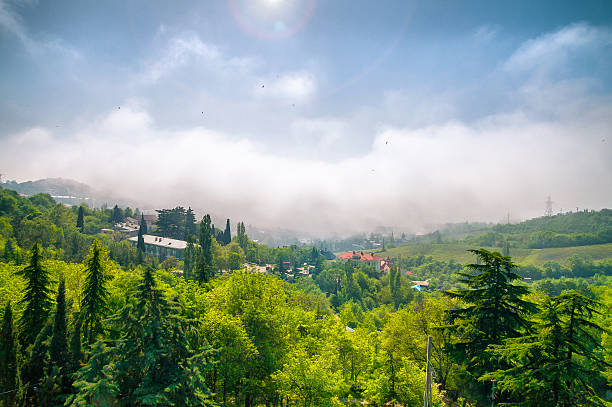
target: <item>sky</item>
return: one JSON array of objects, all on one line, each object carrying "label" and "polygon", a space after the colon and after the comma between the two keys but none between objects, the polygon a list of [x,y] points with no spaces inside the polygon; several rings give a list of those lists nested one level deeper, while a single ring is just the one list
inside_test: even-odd
[{"label": "sky", "polygon": [[355,0],[97,1],[0,0],[0,171],[4,178],[20,181],[51,177],[71,178],[157,208],[181,205],[263,227],[282,227],[320,235],[364,232],[382,225],[406,232],[422,232],[432,225],[452,222],[518,220],[544,215],[546,196],[552,196],[554,212],[612,207],[612,3],[608,1],[365,1]]}]

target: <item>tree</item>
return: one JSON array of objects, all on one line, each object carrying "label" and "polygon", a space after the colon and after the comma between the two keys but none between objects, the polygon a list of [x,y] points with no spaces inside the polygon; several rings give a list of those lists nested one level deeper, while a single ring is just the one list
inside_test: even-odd
[{"label": "tree", "polygon": [[28,265],[18,273],[26,279],[26,286],[24,296],[20,302],[24,307],[22,315],[19,321],[20,339],[21,346],[25,349],[34,342],[48,319],[52,302],[49,289],[50,281],[49,272],[41,265],[43,260],[38,242],[32,246],[30,261]]},{"label": "tree", "polygon": [[96,239],[93,243],[88,257],[86,260],[86,278],[81,307],[81,312],[84,335],[86,342],[91,345],[96,339],[97,335],[103,332],[102,321],[107,310],[106,299],[108,295],[106,284],[108,277],[105,270],[107,253],[101,246],[100,242]]},{"label": "tree", "polygon": [[91,405],[95,399],[103,397],[109,403],[103,405],[125,405],[134,406],[157,405],[204,406],[213,405],[211,394],[204,383],[203,372],[211,367],[211,353],[205,345],[196,350],[190,345],[194,342],[186,335],[194,326],[194,322],[182,318],[177,303],[166,299],[162,290],[158,289],[151,268],[146,268],[142,280],[135,293],[136,304],[126,306],[117,314],[111,318],[111,322],[122,335],[113,348],[105,350],[100,342],[95,348],[97,355],[78,371],[75,385],[80,393],[69,401],[74,405]]},{"label": "tree", "polygon": [[185,235],[184,240],[188,240],[189,237],[194,236],[196,235],[197,231],[196,221],[194,211],[193,211],[190,206],[185,213]]},{"label": "tree", "polygon": [[502,345],[492,345],[489,352],[510,367],[483,376],[482,380],[499,379],[499,390],[511,396],[518,406],[605,406],[592,387],[593,380],[606,365],[601,350],[600,338],[605,329],[594,322],[594,318],[599,312],[600,303],[575,292],[568,292],[556,297],[546,299],[538,316],[534,334],[506,340]]},{"label": "tree", "polygon": [[184,260],[184,274],[185,278],[190,279],[193,277],[193,272],[195,263],[197,260],[197,253],[198,251],[194,245],[191,235],[187,239],[187,244],[183,254]]},{"label": "tree", "polygon": [[449,316],[458,335],[458,340],[451,346],[456,360],[464,365],[467,376],[466,391],[473,397],[482,402],[486,400],[489,392],[487,385],[477,382],[477,378],[500,367],[495,361],[486,357],[485,350],[490,345],[500,344],[504,339],[518,337],[529,328],[528,316],[535,311],[535,305],[521,298],[530,291],[524,286],[513,285],[512,282],[521,278],[513,270],[517,267],[510,259],[497,252],[490,252],[484,249],[468,250],[475,254],[482,264],[467,264],[468,271],[459,273],[459,281],[468,287],[445,292],[447,296],[460,300],[465,306],[449,310]]},{"label": "tree", "polygon": [[[246,234],[246,230],[243,222],[239,222],[237,226],[237,239],[238,243],[246,255],[247,252],[248,240],[248,238]],[[313,247],[314,251],[315,250],[317,249]]]},{"label": "tree", "polygon": [[147,234],[147,226],[146,222],[144,218],[144,214],[141,214],[141,218],[139,228],[139,233],[141,233],[143,235]]},{"label": "tree", "polygon": [[56,304],[56,309],[54,317],[53,328],[49,350],[49,354],[51,363],[57,365],[60,369],[65,367],[68,362],[68,347],[66,313],[65,280],[62,278],[59,283]]},{"label": "tree", "polygon": [[16,244],[14,238],[8,238],[5,243],[2,259],[5,262],[15,261],[17,263],[19,262],[18,247],[17,249]]},{"label": "tree", "polygon": [[0,393],[3,406],[8,407],[13,406],[17,391],[18,382],[17,377],[17,360],[15,335],[13,327],[13,315],[10,300],[6,305],[3,317],[2,330],[0,333]]},{"label": "tree", "polygon": [[201,283],[207,282],[212,278],[213,272],[212,240],[211,229],[211,221],[210,217],[207,213],[200,222],[199,231],[199,243],[200,245],[196,262],[195,272],[197,281]]},{"label": "tree", "polygon": [[114,223],[118,223],[123,222],[124,218],[124,215],[122,210],[117,206],[119,205],[115,205],[112,210],[111,218],[111,222]]},{"label": "tree", "polygon": [[162,236],[180,240],[185,239],[186,233],[185,227],[186,225],[186,212],[185,208],[179,206],[172,209],[165,209],[157,210],[158,214],[158,219],[156,223],[157,227],[156,233]]},{"label": "tree", "polygon": [[138,232],[137,243],[137,248],[140,252],[144,253],[146,251],[143,234],[142,230],[143,228],[141,227]]},{"label": "tree", "polygon": [[230,223],[230,219],[228,218],[226,222],[226,226],[225,230],[223,234],[223,245],[226,245],[230,243],[231,241],[231,234]]},{"label": "tree", "polygon": [[76,226],[80,231],[82,234],[84,231],[84,210],[83,206],[79,206],[78,211]]},{"label": "tree", "polygon": [[81,367],[81,363],[84,358],[82,349],[81,334],[81,325],[80,314],[75,314],[73,322],[73,329],[72,334],[70,340],[70,349],[68,369],[68,373],[74,373]]},{"label": "tree", "polygon": [[45,394],[41,389],[45,375],[45,368],[48,363],[48,340],[52,333],[53,326],[50,321],[46,323],[37,336],[28,356],[29,356],[21,371],[22,379],[22,384],[26,390],[23,396],[26,405],[41,405],[39,398]]}]

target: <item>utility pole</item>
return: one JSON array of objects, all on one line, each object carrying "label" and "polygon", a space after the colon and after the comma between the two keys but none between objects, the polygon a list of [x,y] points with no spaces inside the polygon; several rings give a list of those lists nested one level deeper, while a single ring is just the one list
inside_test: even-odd
[{"label": "utility pole", "polygon": [[497,380],[493,379],[490,381],[492,382],[491,399],[491,406],[494,407],[496,403],[495,402],[495,398],[496,384]]},{"label": "utility pole", "polygon": [[545,202],[546,205],[545,216],[549,217],[553,216],[553,212],[552,208],[553,202],[551,199],[551,198],[550,194]]},{"label": "utility pole", "polygon": [[426,367],[426,377],[424,395],[424,407],[432,407],[431,400],[431,368],[430,364],[431,346],[431,336],[428,336],[427,348]]}]

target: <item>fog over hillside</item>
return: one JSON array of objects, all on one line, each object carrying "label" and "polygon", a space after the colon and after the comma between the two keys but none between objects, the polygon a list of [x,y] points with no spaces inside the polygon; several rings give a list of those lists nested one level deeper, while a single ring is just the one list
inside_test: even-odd
[{"label": "fog over hillside", "polygon": [[[269,228],[280,227],[318,234],[361,232],[384,226],[415,232],[426,230],[427,225],[466,221],[500,221],[509,213],[514,220],[543,215],[545,198],[551,194],[555,211],[582,208],[601,209],[612,204],[612,33],[609,15],[587,7],[577,11],[554,10],[550,21],[536,24],[529,15],[520,24],[496,10],[485,10],[480,21],[461,14],[446,27],[431,28],[427,7],[403,5],[395,12],[367,5],[350,19],[332,20],[341,9],[318,2],[314,10],[266,2],[257,11],[239,8],[253,18],[243,20],[221,6],[182,5],[171,11],[147,10],[147,24],[126,20],[134,10],[115,10],[117,17],[70,10],[66,19],[91,25],[86,33],[59,27],[48,5],[0,2],[3,72],[11,72],[1,80],[5,96],[0,103],[0,172],[19,181],[51,177],[68,177],[135,202],[144,202],[155,208],[183,205]],[[107,23],[114,27],[111,40],[103,37]],[[272,31],[267,31],[268,17],[276,22]],[[258,29],[243,25],[252,20]],[[333,38],[325,46],[321,38]],[[330,21],[342,21],[339,28]]]}]

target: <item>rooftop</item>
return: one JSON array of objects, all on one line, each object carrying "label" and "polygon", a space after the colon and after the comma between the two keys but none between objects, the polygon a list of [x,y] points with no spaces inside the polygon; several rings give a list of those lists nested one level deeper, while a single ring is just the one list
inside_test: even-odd
[{"label": "rooftop", "polygon": [[[157,246],[164,247],[179,249],[185,249],[187,244],[186,241],[168,238],[145,234],[143,235],[144,243]],[[131,241],[137,242],[139,237],[135,236],[128,239]]]},{"label": "rooftop", "polygon": [[337,257],[344,260],[349,260],[354,259],[352,260],[369,261],[379,261],[383,259],[383,258],[377,255],[369,253],[359,252],[351,251],[353,252],[345,252],[338,255]]}]

